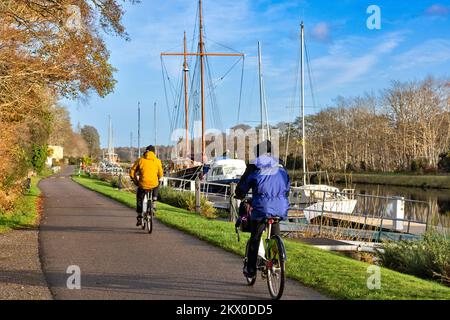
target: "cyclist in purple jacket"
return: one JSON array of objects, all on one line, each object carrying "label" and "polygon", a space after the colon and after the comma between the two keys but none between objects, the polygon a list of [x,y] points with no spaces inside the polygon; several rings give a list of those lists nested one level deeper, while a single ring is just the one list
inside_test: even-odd
[{"label": "cyclist in purple jacket", "polygon": [[[278,217],[286,221],[289,205],[290,178],[278,159],[271,156],[271,141],[264,141],[256,146],[255,151],[256,158],[253,164],[248,164],[245,172],[238,183],[235,194],[236,199],[244,199],[251,188],[252,192],[252,200],[251,231],[250,244],[248,252],[248,259],[247,268],[243,274],[250,279],[256,277],[256,267],[258,250],[262,234],[265,228],[265,218]],[[272,226],[272,234],[279,235],[280,231],[279,224],[277,223]]]}]

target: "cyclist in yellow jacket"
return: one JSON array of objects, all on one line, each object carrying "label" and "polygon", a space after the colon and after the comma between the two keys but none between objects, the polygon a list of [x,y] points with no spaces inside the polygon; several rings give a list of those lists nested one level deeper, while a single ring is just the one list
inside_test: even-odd
[{"label": "cyclist in yellow jacket", "polygon": [[136,161],[130,170],[130,176],[133,181],[138,187],[136,198],[137,202],[137,206],[136,210],[138,215],[137,218],[137,226],[142,225],[143,202],[146,191],[153,190],[153,198],[152,205],[155,206],[158,194],[159,181],[163,176],[162,162],[155,156],[155,147],[151,145],[146,148],[146,151],[143,156]]}]

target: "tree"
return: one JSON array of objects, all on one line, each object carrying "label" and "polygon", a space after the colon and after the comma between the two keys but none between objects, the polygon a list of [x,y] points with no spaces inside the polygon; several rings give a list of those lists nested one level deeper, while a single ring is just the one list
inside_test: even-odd
[{"label": "tree", "polygon": [[[1,0],[0,5],[0,151],[2,158],[0,165],[0,208],[9,207],[20,190],[20,181],[25,175],[37,148],[42,149],[47,143],[52,131],[55,101],[62,97],[75,98],[86,96],[93,91],[102,97],[113,91],[115,83],[113,76],[115,70],[109,62],[109,53],[100,34],[103,31],[128,38],[121,21],[124,13],[119,0],[41,0],[37,1],[25,0]],[[63,128],[56,128],[52,138],[59,144],[62,140],[78,139],[76,135],[57,137],[58,129],[66,130],[67,126],[63,124]],[[79,28],[71,28],[68,23],[73,18],[74,8],[79,11]],[[128,0],[133,3],[138,1]]]},{"label": "tree", "polygon": [[86,142],[88,147],[89,157],[92,159],[99,157],[100,153],[100,137],[96,128],[92,126],[91,126],[86,125],[81,128],[81,135]]}]

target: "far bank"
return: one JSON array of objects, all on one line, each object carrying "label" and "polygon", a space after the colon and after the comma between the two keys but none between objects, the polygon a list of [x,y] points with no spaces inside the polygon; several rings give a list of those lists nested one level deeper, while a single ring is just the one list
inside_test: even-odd
[{"label": "far bank", "polygon": [[[352,184],[367,184],[406,187],[422,188],[429,189],[450,189],[450,175],[419,175],[407,174],[385,173],[387,174],[379,173],[336,173],[330,172],[328,175],[331,184],[346,184],[349,186]],[[288,170],[292,181],[296,181],[300,182],[302,179],[302,173],[299,171]],[[313,183],[319,183],[319,181],[310,181]],[[326,181],[322,181],[322,183],[327,183]]]}]

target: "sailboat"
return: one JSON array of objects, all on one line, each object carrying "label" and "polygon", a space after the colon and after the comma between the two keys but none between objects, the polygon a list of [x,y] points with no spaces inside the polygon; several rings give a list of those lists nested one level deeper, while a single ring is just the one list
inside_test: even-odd
[{"label": "sailboat", "polygon": [[354,189],[347,189],[339,190],[339,188],[325,184],[311,184],[308,178],[314,172],[308,172],[306,166],[306,145],[305,118],[304,61],[305,42],[304,39],[304,24],[302,21],[301,26],[301,109],[302,131],[302,147],[303,185],[299,187],[291,187],[290,200],[291,206],[295,211],[302,212],[307,221],[311,222],[320,215],[332,215],[333,213],[344,214],[351,214],[355,209],[357,202],[354,198]]},{"label": "sailboat", "polygon": [[[183,56],[183,87],[184,111],[185,119],[184,156],[180,157],[177,155],[176,159],[172,160],[172,176],[178,178],[192,180],[198,177],[207,182],[224,183],[237,182],[246,169],[246,165],[244,160],[230,158],[228,155],[221,155],[212,159],[207,159],[206,152],[205,121],[205,108],[207,95],[205,87],[206,78],[205,71],[207,64],[206,58],[211,56],[220,57],[244,57],[243,53],[216,53],[206,52],[204,38],[203,3],[199,0],[198,3],[198,24],[199,28],[198,41],[198,52],[187,52],[186,31],[184,34],[184,48],[183,52],[177,53],[161,53],[161,59],[165,56]],[[189,134],[189,78],[188,74],[190,71],[187,58],[192,56],[197,57],[199,62],[200,90],[201,122],[201,157],[191,154],[191,142]]]}]

